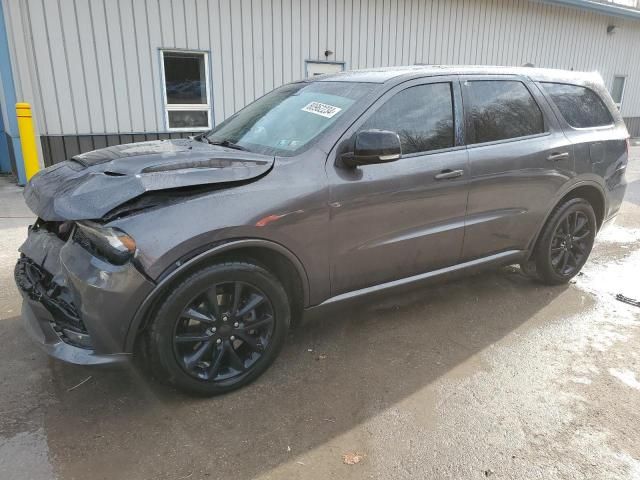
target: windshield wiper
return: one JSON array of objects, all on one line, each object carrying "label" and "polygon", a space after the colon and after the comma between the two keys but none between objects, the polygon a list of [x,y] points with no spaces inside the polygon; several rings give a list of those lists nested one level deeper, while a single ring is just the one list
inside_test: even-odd
[{"label": "windshield wiper", "polygon": [[243,151],[247,151],[248,150],[244,147],[238,144],[228,141],[230,140],[217,141],[213,141],[209,139],[206,137],[201,137],[205,140],[210,144],[213,145],[221,146],[234,149]]}]

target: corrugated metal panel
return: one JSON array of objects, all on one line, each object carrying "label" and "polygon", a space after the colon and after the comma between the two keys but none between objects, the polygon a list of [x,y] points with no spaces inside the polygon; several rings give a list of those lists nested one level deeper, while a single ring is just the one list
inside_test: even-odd
[{"label": "corrugated metal panel", "polygon": [[624,119],[628,130],[631,136],[634,137],[640,137],[640,117],[636,117],[632,118],[626,118]]},{"label": "corrugated metal panel", "polygon": [[[209,52],[214,122],[219,122],[255,98],[281,84],[303,76],[307,59],[325,59],[325,49],[333,52],[327,59],[346,62],[347,69],[420,63],[448,63],[520,65],[526,63],[549,67],[600,71],[609,87],[617,73],[628,76],[622,112],[625,117],[640,117],[640,21],[610,17],[589,11],[526,0],[25,0],[18,2],[3,0],[7,14],[19,96],[34,104],[40,133],[51,135],[86,135],[110,132],[155,132],[165,130],[159,52],[161,48],[197,49]],[[613,35],[607,35],[606,28],[611,23],[621,28]]]},{"label": "corrugated metal panel", "polygon": [[108,146],[117,145],[128,143],[171,138],[185,138],[197,134],[197,132],[173,132],[169,133],[159,132],[147,132],[143,133],[133,133],[78,135],[42,135],[40,138],[42,150],[44,154],[44,162],[45,166],[50,166],[70,158],[75,155]]}]

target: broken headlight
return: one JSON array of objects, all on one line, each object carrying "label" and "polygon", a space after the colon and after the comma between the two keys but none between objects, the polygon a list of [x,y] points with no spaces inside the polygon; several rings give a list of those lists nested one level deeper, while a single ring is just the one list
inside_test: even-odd
[{"label": "broken headlight", "polygon": [[74,240],[86,249],[97,256],[103,258],[111,263],[119,265],[126,263],[134,254],[136,250],[136,244],[134,239],[121,230],[113,227],[105,227],[99,224],[92,222],[84,221],[76,223],[76,230],[74,234]]}]

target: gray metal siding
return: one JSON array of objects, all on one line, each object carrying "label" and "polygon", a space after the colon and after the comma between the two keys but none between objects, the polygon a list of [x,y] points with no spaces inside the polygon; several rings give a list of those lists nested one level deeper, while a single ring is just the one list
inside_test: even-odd
[{"label": "gray metal siding", "polygon": [[186,138],[197,133],[195,132],[174,132],[166,133],[163,132],[159,133],[134,133],[130,134],[122,133],[118,134],[68,135],[42,135],[40,138],[44,161],[45,166],[50,166],[54,164],[70,158],[75,155],[104,147],[128,143],[154,140]]},{"label": "gray metal siding", "polygon": [[640,137],[640,117],[635,117],[631,118],[626,118],[624,119],[628,130],[631,136],[634,137]]},{"label": "gray metal siding", "polygon": [[[520,65],[531,62],[537,66],[599,71],[609,86],[616,74],[628,75],[622,111],[624,117],[640,117],[640,21],[608,17],[593,12],[528,0],[20,0],[2,0],[5,9],[19,99],[31,102],[37,115],[37,129],[41,135],[81,135],[134,132],[156,132],[165,130],[160,67],[160,47],[210,51],[210,83],[214,122],[220,122],[250,101],[277,86],[304,76],[305,59],[325,59],[324,50],[334,51],[329,60],[346,61],[346,69],[422,63],[487,64]],[[606,28],[610,23],[621,27],[615,35],[607,35]]]}]

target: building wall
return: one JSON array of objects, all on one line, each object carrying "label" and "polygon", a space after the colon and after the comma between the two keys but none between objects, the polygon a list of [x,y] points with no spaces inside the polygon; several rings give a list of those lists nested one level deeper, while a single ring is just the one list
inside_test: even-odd
[{"label": "building wall", "polygon": [[[640,20],[609,17],[593,12],[528,0],[20,0],[1,0],[4,5],[18,99],[35,105],[38,132],[47,138],[44,144],[49,157],[51,142],[63,142],[58,137],[165,132],[159,48],[201,49],[210,52],[210,71],[214,117],[216,124],[255,98],[281,84],[304,77],[306,59],[325,59],[324,50],[335,52],[327,59],[345,62],[347,69],[421,63],[533,65],[544,67],[599,71],[609,87],[615,74],[628,75],[622,111],[624,117],[640,117]],[[607,25],[616,24],[620,31],[608,36]],[[56,153],[56,161],[66,154],[64,141],[61,153]]]},{"label": "building wall", "polygon": [[16,100],[15,83],[13,77],[13,70],[11,66],[11,55],[8,38],[7,25],[2,4],[0,4],[0,172],[12,172],[17,174],[19,184],[25,184],[26,178],[22,158],[15,108]]}]

